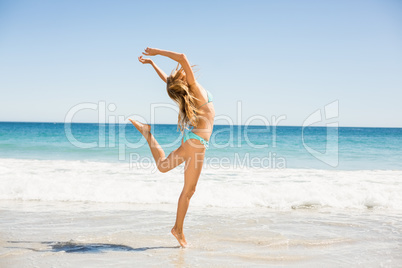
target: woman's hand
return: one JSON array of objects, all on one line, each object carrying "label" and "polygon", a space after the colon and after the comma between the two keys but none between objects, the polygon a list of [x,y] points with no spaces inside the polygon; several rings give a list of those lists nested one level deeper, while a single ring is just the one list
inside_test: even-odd
[{"label": "woman's hand", "polygon": [[152,64],[152,60],[147,58],[143,58],[143,56],[139,56],[138,59],[141,63],[146,64]]},{"label": "woman's hand", "polygon": [[145,50],[146,51],[141,53],[144,55],[149,56],[153,56],[157,55],[157,49],[147,47]]}]

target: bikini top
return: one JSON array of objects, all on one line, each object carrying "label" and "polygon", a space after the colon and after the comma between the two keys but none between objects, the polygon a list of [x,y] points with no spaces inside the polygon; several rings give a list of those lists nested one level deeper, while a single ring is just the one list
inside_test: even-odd
[{"label": "bikini top", "polygon": [[213,97],[211,93],[207,90],[206,89],[208,100],[207,102],[198,107],[198,109],[207,104],[208,103],[212,102],[213,101]]}]

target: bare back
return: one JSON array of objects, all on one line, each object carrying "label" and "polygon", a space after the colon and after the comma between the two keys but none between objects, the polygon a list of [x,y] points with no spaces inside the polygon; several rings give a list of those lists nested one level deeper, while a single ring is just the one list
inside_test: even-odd
[{"label": "bare back", "polygon": [[208,95],[206,91],[197,81],[190,86],[191,91],[197,99],[196,101],[196,105],[199,109],[200,113],[197,115],[198,119],[198,126],[193,128],[193,132],[208,141],[212,133],[214,121],[215,113],[214,105],[212,101],[208,103]]}]

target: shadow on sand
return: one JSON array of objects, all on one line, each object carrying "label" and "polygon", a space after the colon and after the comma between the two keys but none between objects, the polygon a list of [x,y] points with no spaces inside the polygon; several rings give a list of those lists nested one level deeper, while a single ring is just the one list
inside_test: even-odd
[{"label": "shadow on sand", "polygon": [[8,243],[19,244],[37,244],[48,245],[49,249],[35,249],[31,247],[8,247],[11,248],[16,248],[27,249],[40,252],[55,252],[78,253],[103,253],[109,251],[129,251],[140,252],[148,250],[163,249],[171,249],[180,248],[180,246],[170,247],[165,247],[161,246],[155,247],[142,247],[134,248],[129,246],[118,244],[91,243],[80,243],[72,241],[66,242],[44,241],[46,242],[26,241],[8,241]]}]

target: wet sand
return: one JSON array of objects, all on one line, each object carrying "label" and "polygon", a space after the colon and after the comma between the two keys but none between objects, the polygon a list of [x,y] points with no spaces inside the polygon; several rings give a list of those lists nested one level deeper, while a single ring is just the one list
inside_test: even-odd
[{"label": "wet sand", "polygon": [[180,248],[176,240],[169,232],[174,223],[176,207],[170,204],[162,205],[116,204],[81,202],[1,201],[0,238],[0,267],[128,267],[139,266],[192,267],[275,266],[309,267],[313,266],[340,267],[397,267],[402,265],[402,215],[391,211],[361,210],[344,210],[340,211],[310,208],[282,211],[265,208],[255,208],[251,209],[239,208],[190,207],[185,223],[184,231],[190,248]]}]

